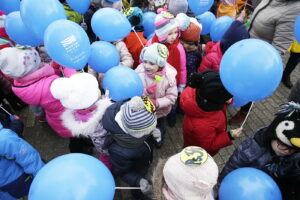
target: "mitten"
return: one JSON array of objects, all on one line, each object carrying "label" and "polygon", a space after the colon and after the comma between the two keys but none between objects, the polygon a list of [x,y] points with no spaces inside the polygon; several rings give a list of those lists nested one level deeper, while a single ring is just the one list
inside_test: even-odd
[{"label": "mitten", "polygon": [[162,139],[161,132],[158,128],[155,128],[152,132],[153,137],[155,138],[156,142],[159,142],[157,143],[161,142]]},{"label": "mitten", "polygon": [[141,188],[141,190],[143,194],[147,194],[151,193],[152,189],[152,186],[146,179],[142,178],[139,183],[139,184]]}]

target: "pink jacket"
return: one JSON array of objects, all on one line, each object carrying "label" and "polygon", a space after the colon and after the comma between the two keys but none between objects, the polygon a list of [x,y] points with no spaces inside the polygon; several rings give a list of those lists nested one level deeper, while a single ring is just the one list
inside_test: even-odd
[{"label": "pink jacket", "polygon": [[[14,84],[12,88],[15,94],[25,102],[31,105],[39,105],[44,109],[46,116],[47,121],[51,128],[62,137],[67,138],[72,136],[70,131],[65,127],[64,127],[62,123],[61,116],[65,109],[62,105],[59,100],[55,99],[50,92],[50,87],[52,83],[55,79],[59,78],[59,72],[49,65],[47,63],[45,66],[30,74],[21,78],[14,80]],[[64,72],[65,76],[68,76],[76,72],[76,71],[72,69],[64,68]]]},{"label": "pink jacket", "polygon": [[[167,64],[166,67],[166,72],[165,76],[162,77],[162,80],[157,83],[157,87],[156,92],[157,93],[149,95],[146,91],[146,89],[144,89],[144,93],[143,95],[147,96],[150,98],[155,100],[157,105],[157,113],[156,113],[158,118],[165,116],[171,111],[172,105],[174,105],[176,101],[178,93],[176,84],[176,80],[175,77],[177,73],[176,71],[171,65]],[[145,72],[143,64],[140,64],[135,70],[139,75],[142,80],[144,88],[146,88],[153,83],[154,79],[148,76]]]},{"label": "pink jacket", "polygon": [[207,47],[206,45],[206,56],[202,59],[199,69],[198,67],[198,72],[204,71],[207,70],[212,70],[219,71],[220,69],[220,64],[223,54],[221,50],[220,43],[220,42],[216,43],[211,45],[213,46],[208,45]]},{"label": "pink jacket", "polygon": [[[186,63],[186,54],[184,49],[181,43],[179,42],[177,47],[180,53],[180,70],[176,72],[179,74],[179,78],[177,83],[178,87],[180,85],[186,85],[187,81]],[[152,43],[152,38],[147,42],[146,46],[148,46],[152,44],[153,42]]]}]

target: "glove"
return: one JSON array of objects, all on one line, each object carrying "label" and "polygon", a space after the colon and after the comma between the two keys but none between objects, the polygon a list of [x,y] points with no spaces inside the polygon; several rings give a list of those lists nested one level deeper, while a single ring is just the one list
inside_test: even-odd
[{"label": "glove", "polygon": [[157,85],[156,87],[157,84],[153,84],[151,85],[146,88],[146,92],[150,95],[155,93],[157,88]]},{"label": "glove", "polygon": [[229,132],[229,137],[232,139],[238,138],[242,132],[243,128],[239,128],[231,130]]},{"label": "glove", "polygon": [[141,190],[143,194],[147,194],[151,193],[152,189],[152,186],[146,179],[142,178],[139,183],[139,184],[141,188]]},{"label": "glove", "polygon": [[151,101],[155,106],[157,109],[157,103],[155,99],[148,98],[151,100]]},{"label": "glove", "polygon": [[83,21],[80,25],[86,32],[88,28],[86,23],[84,22]]},{"label": "glove", "polygon": [[161,142],[162,139],[161,132],[158,128],[155,128],[152,132],[153,137],[155,138],[156,142],[159,142],[157,143]]},{"label": "glove", "polygon": [[182,93],[182,92],[186,86],[185,84],[179,84],[177,88],[178,89],[178,93]]}]

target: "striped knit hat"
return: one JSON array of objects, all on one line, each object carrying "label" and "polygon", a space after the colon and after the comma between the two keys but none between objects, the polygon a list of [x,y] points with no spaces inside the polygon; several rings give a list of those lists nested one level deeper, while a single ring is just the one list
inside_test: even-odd
[{"label": "striped knit hat", "polygon": [[122,107],[122,122],[123,126],[127,133],[136,138],[140,138],[151,133],[156,126],[157,124],[157,119],[155,113],[156,109],[154,105],[149,99],[148,97],[141,97],[135,96],[137,97],[134,97],[129,101]]},{"label": "striped knit hat", "polygon": [[163,11],[157,15],[155,19],[155,24],[156,28],[155,33],[157,36],[159,41],[162,42],[166,40],[168,36],[169,33],[175,28],[179,28],[179,25],[173,14],[170,14],[172,13],[165,11]]}]

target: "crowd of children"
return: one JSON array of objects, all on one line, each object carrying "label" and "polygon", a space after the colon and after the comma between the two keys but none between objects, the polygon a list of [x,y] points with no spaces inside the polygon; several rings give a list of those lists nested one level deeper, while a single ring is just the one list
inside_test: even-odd
[{"label": "crowd of children", "polygon": [[[207,43],[204,51],[200,42],[202,26],[187,9],[187,0],[175,1],[170,0],[126,1],[93,0],[88,10],[84,15],[80,15],[71,9],[65,1],[59,1],[64,4],[68,18],[81,25],[88,35],[91,42],[98,40],[91,27],[91,17],[98,9],[109,7],[119,10],[126,16],[132,27],[130,34],[121,40],[113,42],[120,55],[120,65],[134,69],[142,81],[144,89],[142,96],[137,96],[117,102],[112,101],[109,97],[109,92],[102,89],[102,80],[104,75],[87,66],[84,73],[62,66],[51,60],[42,46],[37,48],[16,45],[7,35],[3,26],[4,13],[0,11],[0,95],[1,99],[0,126],[0,199],[17,199],[27,195],[33,178],[44,165],[39,153],[22,138],[23,125],[18,116],[2,114],[3,109],[11,113],[28,105],[35,111],[37,117],[43,117],[54,131],[60,136],[70,140],[69,151],[93,155],[94,148],[100,154],[99,158],[113,173],[130,186],[141,188],[131,192],[134,199],[185,200],[199,199],[212,200],[216,198],[214,187],[223,180],[226,175],[235,169],[243,167],[253,167],[265,171],[276,181],[285,199],[299,199],[300,173],[300,97],[300,80],[293,89],[288,103],[282,105],[271,124],[260,129],[238,147],[228,161],[220,174],[218,167],[213,158],[221,148],[231,145],[233,140],[242,134],[243,128],[228,130],[226,108],[234,102],[233,95],[229,93],[223,85],[219,74],[221,58],[229,47],[237,42],[250,37],[243,19],[245,6],[249,5],[248,1],[222,1],[216,4],[216,16],[228,15],[235,19],[220,41]],[[153,158],[153,150],[163,145],[167,128],[166,123],[172,128],[176,123],[176,113],[179,109],[184,113],[182,126],[183,142],[183,150],[167,159],[159,161],[153,172],[152,181],[147,177]],[[143,13],[148,11],[156,12],[154,36],[148,40],[143,36]],[[289,75],[298,63],[298,53],[292,45],[292,53],[284,74],[285,85],[289,86]]]}]

